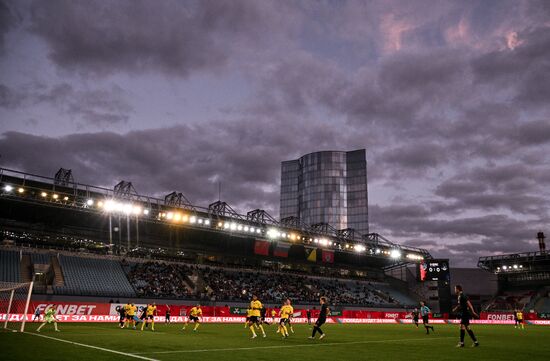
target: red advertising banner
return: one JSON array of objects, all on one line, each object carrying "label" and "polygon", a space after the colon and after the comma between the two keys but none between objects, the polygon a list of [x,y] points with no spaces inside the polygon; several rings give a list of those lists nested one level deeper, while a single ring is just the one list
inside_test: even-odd
[{"label": "red advertising banner", "polygon": [[255,254],[267,256],[269,255],[269,252],[270,242],[261,240],[256,240],[254,250]]},{"label": "red advertising banner", "polygon": [[322,253],[322,262],[327,263],[334,263],[334,251],[324,250],[323,248]]}]

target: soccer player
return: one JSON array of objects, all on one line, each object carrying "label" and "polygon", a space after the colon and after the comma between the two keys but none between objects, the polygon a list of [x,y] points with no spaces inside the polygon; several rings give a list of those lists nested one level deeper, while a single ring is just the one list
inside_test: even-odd
[{"label": "soccer player", "polygon": [[143,306],[139,307],[138,311],[139,313],[139,319],[142,324],[142,328],[141,328],[143,331],[143,326],[147,323],[146,314],[147,307],[149,307],[149,304],[145,305],[147,306]]},{"label": "soccer player", "polygon": [[470,328],[470,316],[478,317],[472,305],[467,296],[463,293],[463,289],[461,285],[455,285],[455,292],[458,297],[458,304],[453,310],[455,313],[459,308],[461,312],[460,333],[460,341],[456,347],[464,347],[464,339],[466,331],[474,342],[473,347],[478,347],[479,343],[476,338],[473,332]]},{"label": "soccer player", "polygon": [[252,309],[249,307],[247,310],[247,315],[245,321],[244,327],[245,329],[249,326],[250,318],[252,314]]},{"label": "soccer player", "polygon": [[252,295],[252,300],[250,304],[251,314],[248,324],[250,331],[251,329],[253,339],[257,337],[254,327],[255,326],[261,330],[264,338],[266,337],[266,335],[262,325],[260,322],[260,311],[263,306],[256,295]]},{"label": "soccer player", "polygon": [[320,300],[321,309],[320,310],[319,316],[313,328],[312,335],[308,338],[310,339],[314,339],[317,331],[320,335],[319,339],[323,339],[325,337],[325,333],[321,330],[321,327],[326,321],[327,316],[330,315],[330,310],[327,305],[326,302],[327,302],[326,297],[321,297]]},{"label": "soccer player", "polygon": [[56,314],[55,305],[51,305],[48,309],[45,310],[44,319],[42,324],[38,327],[37,332],[41,332],[40,330],[47,324],[54,322],[54,328],[56,332],[60,332],[57,326],[57,320],[55,314]]},{"label": "soccer player", "polygon": [[419,312],[417,308],[415,308],[411,313],[411,314],[413,321],[417,328],[419,327]]},{"label": "soccer player", "polygon": [[141,328],[142,332],[144,330],[144,326],[147,327],[150,322],[151,324],[151,331],[155,332],[154,327],[154,317],[156,313],[157,309],[156,305],[157,304],[153,303],[152,304],[148,304],[145,310],[144,309],[145,319],[145,323],[144,321]]},{"label": "soccer player", "polygon": [[429,325],[429,315],[431,311],[428,306],[426,306],[424,301],[421,301],[420,304],[421,305],[420,312],[421,315],[423,320],[423,324],[426,329],[426,333],[429,334],[429,332],[430,328],[434,333],[434,327]]},{"label": "soccer player", "polygon": [[311,310],[309,309],[307,309],[306,313],[307,321],[308,325],[311,325]]},{"label": "soccer player", "polygon": [[171,318],[171,311],[169,306],[167,305],[166,304],[167,308],[165,312],[165,323],[171,323],[170,316]]},{"label": "soccer player", "polygon": [[191,308],[189,317],[188,318],[188,319],[181,330],[185,330],[187,326],[190,321],[194,321],[195,325],[193,330],[195,333],[200,325],[200,322],[199,317],[202,317],[202,310],[200,304],[197,304],[195,307]]},{"label": "soccer player", "polygon": [[33,320],[34,323],[36,320],[40,321],[41,312],[39,307],[38,306],[35,310]]},{"label": "soccer player", "polygon": [[524,321],[523,312],[520,310],[516,310],[515,316],[516,318],[516,322],[522,330],[523,328],[524,330]]},{"label": "soccer player", "polygon": [[126,321],[130,324],[131,324],[133,329],[136,329],[136,322],[140,322],[140,321],[136,314],[137,312],[137,308],[132,302],[126,310]]},{"label": "soccer player", "polygon": [[293,308],[290,304],[290,299],[286,299],[279,312],[280,317],[279,326],[278,326],[280,334],[285,338],[289,336],[288,330],[286,326],[288,324],[288,320],[291,316],[293,312]]},{"label": "soccer player", "polygon": [[120,328],[124,328],[125,319],[126,317],[125,310],[124,306],[120,306],[120,305],[116,307],[116,310],[119,315],[119,324]]},{"label": "soccer player", "polygon": [[128,327],[132,321],[132,316],[129,315],[130,310],[132,307],[132,305],[128,302],[123,308],[124,310],[125,318],[124,325],[120,328]]}]

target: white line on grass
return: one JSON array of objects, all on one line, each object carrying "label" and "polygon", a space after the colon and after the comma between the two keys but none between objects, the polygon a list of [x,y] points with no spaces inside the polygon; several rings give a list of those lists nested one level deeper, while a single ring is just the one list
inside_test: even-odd
[{"label": "white line on grass", "polygon": [[209,352],[232,351],[242,351],[253,350],[268,349],[291,348],[306,347],[329,346],[347,345],[358,344],[381,343],[401,342],[418,341],[422,341],[438,339],[443,339],[454,338],[456,337],[437,337],[433,338],[404,339],[380,340],[375,340],[353,341],[336,343],[338,342],[326,343],[313,343],[293,345],[283,345],[265,346],[251,347],[233,348],[211,349],[183,350],[161,351],[147,352],[137,353],[134,355],[143,354],[158,354],[181,353],[196,353]]},{"label": "white line on grass", "polygon": [[26,334],[45,338],[57,341],[75,345],[94,349],[126,356],[150,361],[159,361],[159,360],[142,356],[137,355],[114,350],[100,347],[81,343],[71,341],[59,338],[57,338],[36,333],[24,332]]}]

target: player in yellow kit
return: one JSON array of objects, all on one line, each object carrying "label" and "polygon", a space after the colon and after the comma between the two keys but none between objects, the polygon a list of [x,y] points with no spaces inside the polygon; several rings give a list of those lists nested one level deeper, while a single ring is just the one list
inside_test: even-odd
[{"label": "player in yellow kit", "polygon": [[288,298],[284,303],[280,310],[279,314],[280,316],[279,326],[278,326],[280,334],[285,338],[289,336],[288,330],[286,326],[289,321],[289,319],[293,313],[294,312],[293,308],[290,304],[290,300]]},{"label": "player in yellow kit", "polygon": [[244,326],[245,330],[248,327],[251,315],[252,315],[252,309],[249,307],[247,310],[247,314]]},{"label": "player in yellow kit", "polygon": [[255,326],[261,330],[264,338],[266,337],[266,335],[262,325],[260,322],[260,318],[261,316],[260,311],[263,307],[262,303],[258,299],[256,295],[253,295],[252,300],[250,304],[251,311],[251,315],[248,324],[250,331],[251,329],[253,339],[257,337],[257,335],[254,329]]},{"label": "player in yellow kit", "polygon": [[126,313],[126,317],[125,326],[128,325],[128,326],[131,324],[134,330],[136,327],[135,328],[136,321],[136,317],[137,307],[132,303],[128,303],[124,306]]},{"label": "player in yellow kit", "polygon": [[145,317],[144,321],[142,324],[141,330],[143,331],[144,330],[144,326],[147,327],[150,322],[151,324],[151,330],[154,331],[154,316],[157,310],[156,303],[151,303],[153,304],[148,304],[145,310],[144,309]]},{"label": "player in yellow kit", "polygon": [[516,325],[515,328],[517,327],[523,329],[524,329],[524,319],[522,310],[516,310],[515,313],[515,321]]},{"label": "player in yellow kit", "polygon": [[195,333],[200,325],[200,321],[199,317],[202,317],[202,310],[200,304],[198,304],[190,310],[188,319],[184,325],[182,329],[183,330],[185,330],[189,322],[192,321],[195,323],[195,326],[193,330]]}]

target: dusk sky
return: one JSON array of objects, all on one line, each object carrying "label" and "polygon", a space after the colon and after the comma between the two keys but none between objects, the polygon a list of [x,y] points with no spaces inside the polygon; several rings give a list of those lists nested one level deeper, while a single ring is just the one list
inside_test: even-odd
[{"label": "dusk sky", "polygon": [[205,206],[218,199],[218,182],[222,183],[222,199],[241,212],[262,207],[278,218],[280,162],[315,151],[366,149],[368,162],[370,229],[400,243],[427,248],[434,256],[451,257],[453,266],[475,265],[480,255],[537,250],[536,232],[550,230],[550,1],[283,1],[279,0],[125,1],[10,1],[0,0],[0,166],[52,176],[59,167],[72,168],[76,181],[111,187],[120,180],[132,181],[139,193],[161,196],[177,189],[194,203]]}]

